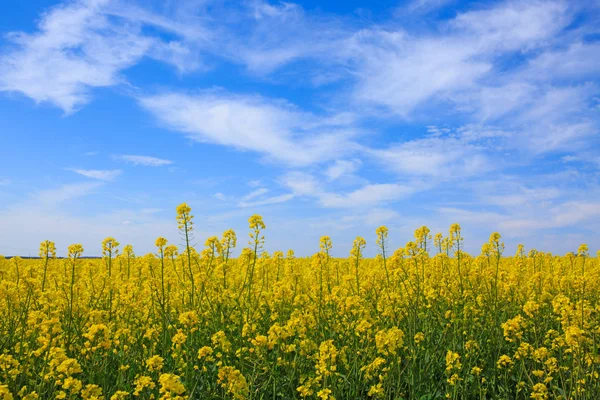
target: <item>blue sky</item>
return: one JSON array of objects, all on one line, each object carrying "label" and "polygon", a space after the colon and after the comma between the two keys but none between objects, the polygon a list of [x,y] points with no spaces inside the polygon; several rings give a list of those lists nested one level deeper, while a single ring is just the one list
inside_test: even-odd
[{"label": "blue sky", "polygon": [[0,237],[0,254],[35,254],[40,240],[55,240],[63,255],[69,243],[83,243],[87,255],[99,255],[101,240],[110,234],[123,244],[132,243],[139,254],[154,250],[154,239],[161,235],[179,244],[174,216],[177,203],[189,202],[196,217],[198,243],[231,227],[238,232],[240,247],[246,242],[247,218],[257,212],[265,218],[268,251],[292,248],[302,256],[318,251],[319,236],[331,235],[336,256],[346,255],[355,236],[365,236],[369,254],[374,254],[375,228],[385,223],[390,229],[390,245],[395,249],[412,239],[412,231],[423,225],[444,233],[453,222],[462,224],[468,250],[476,254],[491,232],[500,231],[511,254],[518,244],[562,254],[586,242],[595,253],[600,239],[600,135],[600,1],[462,1],[457,0],[273,2],[83,0],[79,1],[5,0],[0,7]]}]

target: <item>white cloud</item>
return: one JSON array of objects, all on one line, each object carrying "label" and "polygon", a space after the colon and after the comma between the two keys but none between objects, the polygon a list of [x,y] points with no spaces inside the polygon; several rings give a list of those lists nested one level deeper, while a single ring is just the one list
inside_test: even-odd
[{"label": "white cloud", "polygon": [[402,15],[407,13],[410,14],[425,14],[441,8],[455,2],[457,0],[413,0],[408,2],[408,4],[399,10],[398,14]]},{"label": "white cloud", "polygon": [[310,174],[296,171],[287,174],[281,178],[282,185],[290,189],[296,194],[300,196],[318,196],[323,190],[320,183],[317,179]]},{"label": "white cloud", "polygon": [[492,68],[486,60],[470,60],[476,53],[475,49],[466,45],[461,41],[433,38],[422,39],[412,38],[405,33],[380,31],[363,31],[354,38],[353,52],[358,66],[356,73],[358,80],[353,94],[357,101],[383,106],[393,112],[407,118],[415,108],[433,96],[443,92],[461,90],[474,86],[476,80],[483,76]]},{"label": "white cloud", "polygon": [[102,182],[83,182],[85,183],[65,184],[54,188],[41,190],[33,194],[32,200],[39,204],[50,206],[55,205],[74,199],[86,196],[91,194],[105,184]]},{"label": "white cloud", "polygon": [[514,81],[502,86],[492,86],[482,87],[479,92],[472,95],[478,98],[471,97],[467,100],[467,104],[476,108],[475,112],[481,121],[496,120],[510,113],[521,106],[528,103],[535,96],[539,95],[536,87],[525,82]]},{"label": "white cloud", "polygon": [[221,91],[207,91],[194,95],[171,93],[140,98],[140,104],[151,112],[163,123],[170,128],[183,133],[193,140],[223,145],[264,154],[268,159],[292,165],[307,165],[328,160],[350,151],[354,146],[350,138],[358,133],[344,120],[340,121],[333,118],[321,118],[309,113],[302,112],[286,102],[270,100],[257,96],[232,95]]},{"label": "white cloud", "polygon": [[[242,12],[237,14],[238,18],[244,20],[244,24],[237,24],[235,31],[226,33],[220,54],[234,61],[245,65],[251,74],[260,75],[266,75],[275,72],[285,66],[302,60],[309,59],[319,62],[338,57],[340,44],[344,41],[348,32],[338,18],[321,16],[314,18],[306,13],[301,6],[288,2],[282,2],[276,5],[263,1],[253,1],[248,3],[248,8],[242,7]],[[322,80],[321,71],[311,71],[301,75],[299,79],[308,80]],[[333,80],[339,79],[335,73],[326,75],[334,76]],[[229,15],[237,13],[229,9]]]},{"label": "white cloud", "polygon": [[259,180],[251,180],[246,184],[250,187],[258,187],[262,186],[262,182]]},{"label": "white cloud", "polygon": [[369,184],[350,192],[341,194],[337,193],[324,193],[320,195],[319,201],[324,207],[333,208],[368,207],[378,205],[382,203],[397,201],[406,197],[416,192],[413,187],[397,184],[389,184]]},{"label": "white cloud", "polygon": [[330,181],[336,180],[343,177],[351,174],[355,172],[358,168],[361,163],[360,160],[354,159],[356,160],[335,160],[335,162],[326,169],[324,173]]},{"label": "white cloud", "polygon": [[[483,10],[465,12],[459,15],[437,34],[426,34],[414,35],[399,29],[365,29],[353,35],[343,50],[350,60],[357,80],[353,95],[357,101],[382,107],[405,118],[410,118],[417,107],[443,102],[456,97],[478,92],[482,86],[489,85],[489,77],[494,75],[496,58],[508,53],[542,47],[571,21],[572,17],[564,1],[539,2],[535,1],[519,2],[505,2]],[[510,100],[497,99],[493,91],[487,94],[488,101],[510,103]],[[491,114],[503,113],[488,108],[484,112]],[[514,96],[519,93],[504,92]]]},{"label": "white cloud", "polygon": [[372,226],[391,225],[400,218],[400,214],[399,213],[391,209],[377,208],[373,208],[366,213],[363,217],[366,224]]},{"label": "white cloud", "polygon": [[513,117],[515,125],[521,128],[523,134],[519,141],[536,153],[541,153],[558,150],[563,151],[570,151],[585,148],[589,145],[587,139],[595,135],[599,132],[598,122],[589,106],[589,100],[598,90],[596,85],[590,84],[553,88],[548,89],[534,98],[527,107],[523,107],[522,111]]},{"label": "white cloud", "polygon": [[589,228],[593,229],[600,221],[600,203],[591,201],[572,201],[564,202],[547,210],[543,218],[517,218],[513,217],[507,218],[499,224],[500,228],[506,232],[533,232],[544,229],[571,227],[578,226],[582,228]]},{"label": "white cloud", "polygon": [[419,176],[443,179],[459,179],[469,176],[480,175],[494,168],[486,155],[485,148],[459,135],[421,138],[398,144],[392,144],[387,148],[370,150],[371,156],[383,167],[403,176]]},{"label": "white cloud", "polygon": [[537,81],[544,81],[556,79],[578,79],[600,75],[600,44],[596,43],[583,43],[578,41],[568,46],[566,49],[550,50],[542,53],[528,62],[523,74],[526,78]]},{"label": "white cloud", "polygon": [[229,198],[229,197],[220,192],[218,192],[214,194],[214,197],[219,200],[224,201],[228,200]]},{"label": "white cloud", "polygon": [[[494,181],[479,181],[474,184],[472,190],[474,194],[465,197],[470,201],[456,207],[445,205],[438,208],[439,218],[459,222],[480,233],[484,227],[488,232],[497,231],[509,238],[519,238],[528,245],[538,246],[547,243],[541,239],[549,232],[558,230],[565,234],[578,232],[585,233],[589,240],[595,240],[595,227],[600,221],[600,203],[591,199],[598,198],[598,187],[593,181],[580,174],[570,177],[564,173],[557,175],[533,175],[528,179],[517,176],[498,176]],[[552,241],[553,246],[544,250],[566,249],[566,244],[559,241]],[[579,186],[575,189],[570,181],[577,181]]]},{"label": "white cloud", "polygon": [[492,123],[512,132],[503,135],[511,140],[505,140],[503,144],[505,148],[526,150],[530,154],[541,154],[556,151],[572,151],[584,149],[589,146],[589,139],[599,132],[597,113],[590,104],[598,89],[597,85],[590,83],[561,86],[537,86],[525,80],[519,72],[510,83],[496,87],[482,87],[480,91],[453,97],[461,107],[479,117],[481,123]]},{"label": "white cloud", "polygon": [[372,207],[384,203],[396,201],[407,197],[417,191],[416,187],[393,183],[385,184],[367,184],[355,190],[343,193],[339,193],[326,190],[320,182],[310,174],[298,172],[292,172],[285,175],[281,180],[282,184],[291,190],[296,196],[304,196],[316,198],[320,206],[327,208],[351,208]]},{"label": "white cloud", "polygon": [[564,163],[576,162],[581,160],[579,157],[571,155],[567,155],[562,157],[561,156],[561,161],[566,162]]},{"label": "white cloud", "polygon": [[69,115],[91,100],[90,88],[114,86],[125,81],[120,72],[137,63],[145,55],[177,64],[182,56],[186,56],[186,49],[184,44],[175,40],[165,42],[157,36],[145,36],[143,25],[151,25],[156,28],[173,32],[172,27],[160,22],[165,18],[151,18],[149,13],[142,15],[121,7],[120,2],[115,0],[80,0],[70,2],[50,9],[42,16],[36,33],[14,32],[8,36],[14,45],[12,49],[0,57],[0,91],[19,92],[38,102],[49,102],[61,108]]},{"label": "white cloud", "polygon": [[[362,212],[349,212],[350,210],[335,211],[333,215],[328,215],[306,221],[311,227],[311,231],[317,231],[326,229],[327,234],[329,235],[346,230],[353,230],[363,237],[367,233],[374,233],[374,230],[365,232],[365,226],[371,228],[383,225],[393,228],[399,226],[400,214],[392,209],[384,208],[371,208]],[[350,246],[353,238],[349,238],[348,248]],[[344,251],[344,257],[348,252]],[[406,221],[405,217],[402,222]]]},{"label": "white cloud", "polygon": [[173,164],[173,161],[150,156],[134,155],[118,155],[114,158],[128,162],[134,165],[138,165],[155,167]]},{"label": "white cloud", "polygon": [[564,201],[564,184],[568,182],[568,178],[561,178],[554,176],[546,176],[531,173],[527,178],[519,176],[515,176],[500,174],[485,180],[479,180],[474,184],[472,189],[474,193],[471,197],[474,202],[487,206],[495,206],[506,211],[507,215],[516,215],[521,212],[528,213],[541,207],[547,207],[552,205],[556,202]]},{"label": "white cloud", "polygon": [[483,51],[527,50],[538,46],[548,39],[552,37],[569,24],[572,18],[567,2],[562,0],[554,1],[526,0],[524,1],[506,1],[488,9],[466,12],[458,15],[451,23],[454,28],[475,39],[478,46]]},{"label": "white cloud", "polygon": [[0,178],[0,186],[3,186],[8,185],[12,182],[9,179],[5,178]]},{"label": "white cloud", "polygon": [[269,191],[269,189],[262,187],[258,187],[258,188],[243,196],[239,202],[238,201],[238,206],[242,208],[257,207],[265,205],[277,204],[286,202],[293,199],[295,197],[293,193],[283,194],[274,196],[266,197],[265,196]]},{"label": "white cloud", "polygon": [[89,178],[105,181],[112,181],[117,177],[123,172],[120,170],[99,170],[85,169],[69,168],[68,170]]},{"label": "white cloud", "polygon": [[268,197],[260,200],[252,201],[240,201],[239,206],[243,208],[256,207],[267,205],[277,204],[286,202],[296,197],[292,194],[284,194],[276,196]]},{"label": "white cloud", "polygon": [[257,197],[259,197],[269,192],[269,190],[265,188],[259,188],[242,197],[242,202],[244,202],[248,201]]}]

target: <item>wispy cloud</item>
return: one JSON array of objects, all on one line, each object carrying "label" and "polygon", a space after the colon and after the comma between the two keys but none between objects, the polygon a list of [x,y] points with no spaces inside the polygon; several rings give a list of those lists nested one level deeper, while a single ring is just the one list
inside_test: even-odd
[{"label": "wispy cloud", "polygon": [[307,173],[295,172],[291,172],[282,177],[281,181],[283,185],[291,190],[295,195],[315,198],[320,206],[327,208],[351,208],[372,207],[387,203],[398,201],[409,196],[417,191],[417,187],[404,185],[395,183],[385,183],[369,184],[363,185],[357,189],[345,192],[334,192],[326,189],[324,185],[313,176]]},{"label": "wispy cloud", "polygon": [[19,92],[38,102],[51,102],[69,114],[90,101],[92,88],[113,86],[126,81],[120,72],[135,64],[145,56],[177,64],[182,57],[195,58],[188,54],[183,40],[164,41],[158,35],[150,36],[144,33],[143,26],[147,25],[174,34],[180,38],[182,33],[169,24],[165,23],[165,19],[146,11],[121,6],[120,2],[112,0],[78,0],[51,8],[43,15],[35,33],[14,32],[8,36],[14,45],[12,50],[0,57],[0,91]]},{"label": "wispy cloud", "polygon": [[357,100],[381,106],[406,118],[418,107],[433,99],[439,101],[451,95],[479,89],[481,80],[494,72],[494,63],[501,54],[539,47],[568,24],[571,19],[565,3],[561,1],[549,2],[526,1],[502,3],[484,10],[463,12],[449,23],[443,34],[414,36],[404,30],[392,30],[372,29],[360,32],[352,38],[352,56],[356,58],[356,74],[358,78],[355,94]]},{"label": "wispy cloud", "polygon": [[398,15],[411,14],[425,14],[437,10],[457,1],[455,0],[413,0],[408,2],[408,4],[398,10]]},{"label": "wispy cloud", "polygon": [[442,181],[450,179],[462,179],[475,176],[482,176],[489,172],[502,167],[504,162],[498,159],[497,152],[505,147],[512,134],[496,129],[490,129],[479,126],[466,126],[456,130],[442,129],[430,125],[427,136],[413,139],[398,143],[390,143],[384,148],[367,150],[373,160],[383,168],[391,171],[401,176],[424,177],[431,178],[436,181]]},{"label": "wispy cloud", "polygon": [[150,156],[136,155],[117,155],[113,157],[116,159],[125,161],[134,165],[138,165],[155,167],[169,165],[173,164],[173,161]]},{"label": "wispy cloud", "polygon": [[270,160],[292,165],[307,165],[328,160],[350,151],[355,146],[351,139],[359,133],[345,118],[321,117],[301,111],[288,102],[268,99],[258,96],[248,96],[236,95],[221,91],[206,91],[195,95],[171,93],[140,98],[140,104],[152,113],[167,127],[183,133],[191,139],[201,142],[214,143],[244,150],[254,151],[264,155]]},{"label": "wispy cloud", "polygon": [[67,170],[71,171],[80,175],[90,178],[105,181],[112,181],[122,174],[122,170],[98,170],[88,169],[68,168]]},{"label": "wispy cloud", "polygon": [[277,204],[286,202],[294,198],[294,194],[283,194],[280,195],[269,197],[253,201],[241,201],[238,205],[243,208],[247,208],[256,207],[267,205]]},{"label": "wispy cloud", "polygon": [[101,182],[83,182],[85,183],[66,184],[53,188],[41,190],[32,195],[32,199],[38,203],[48,206],[53,205],[57,205],[64,202],[89,195],[105,184]]},{"label": "wispy cloud", "polygon": [[332,208],[342,208],[367,207],[376,206],[385,203],[397,201],[407,197],[415,192],[413,187],[392,183],[387,183],[383,184],[369,184],[348,193],[324,193],[320,194],[319,199],[320,203],[325,207]]},{"label": "wispy cloud", "polygon": [[6,178],[0,178],[0,186],[2,186],[9,185],[11,182],[12,181]]},{"label": "wispy cloud", "polygon": [[214,194],[213,197],[221,201],[227,201],[232,199],[232,197],[230,196],[228,196],[220,192],[218,192]]},{"label": "wispy cloud", "polygon": [[259,188],[255,190],[254,190],[241,198],[243,199],[241,199],[243,202],[248,201],[257,197],[259,197],[269,192],[269,190],[265,188]]},{"label": "wispy cloud", "polygon": [[361,162],[358,158],[353,160],[335,160],[335,162],[326,169],[324,173],[330,181],[336,180],[351,174],[358,170]]}]

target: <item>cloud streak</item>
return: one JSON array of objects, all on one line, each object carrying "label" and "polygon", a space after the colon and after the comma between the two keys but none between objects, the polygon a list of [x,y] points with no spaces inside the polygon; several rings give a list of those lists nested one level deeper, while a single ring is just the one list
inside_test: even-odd
[{"label": "cloud streak", "polygon": [[346,118],[324,117],[302,111],[285,101],[268,99],[257,95],[236,95],[221,91],[205,91],[197,94],[169,93],[140,98],[140,104],[151,113],[163,124],[169,128],[182,133],[194,141],[217,144],[262,154],[269,160],[295,166],[303,166],[325,161],[348,152],[355,146],[352,140],[359,132],[356,128],[349,124]]},{"label": "cloud streak", "polygon": [[95,179],[103,181],[107,181],[107,182],[115,180],[118,176],[122,174],[122,170],[99,170],[85,169],[69,168],[68,170],[88,178]]},{"label": "cloud streak", "polygon": [[117,155],[113,158],[124,161],[137,166],[137,165],[153,167],[157,167],[169,165],[173,164],[173,161],[150,156],[136,155]]}]

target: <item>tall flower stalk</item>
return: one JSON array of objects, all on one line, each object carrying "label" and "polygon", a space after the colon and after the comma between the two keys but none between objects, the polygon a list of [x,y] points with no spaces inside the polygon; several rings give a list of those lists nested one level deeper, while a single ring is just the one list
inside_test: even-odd
[{"label": "tall flower stalk", "polygon": [[67,343],[71,344],[70,343],[71,335],[74,329],[74,315],[73,311],[74,307],[74,292],[75,284],[76,268],[78,264],[79,259],[83,253],[84,250],[82,244],[73,244],[68,247],[68,260],[71,274],[70,279],[69,291],[68,304],[68,332]]},{"label": "tall flower stalk", "polygon": [[46,287],[47,275],[49,263],[49,259],[56,258],[56,250],[55,243],[46,239],[45,241],[41,242],[40,246],[39,255],[43,262],[43,273],[41,290],[44,292]]},{"label": "tall flower stalk", "polygon": [[193,219],[194,218],[191,214],[191,208],[186,203],[182,203],[176,208],[177,216],[178,228],[185,242],[188,272],[191,286],[190,291],[190,306],[194,308],[195,288],[195,283],[191,257],[192,245],[190,244],[193,237],[194,224]]},{"label": "tall flower stalk", "polygon": [[377,235],[376,243],[378,247],[380,256],[381,256],[384,269],[386,277],[386,283],[389,290],[390,285],[390,277],[389,272],[387,266],[387,250],[388,232],[388,228],[384,226],[380,226],[380,227],[376,229],[376,237]]},{"label": "tall flower stalk", "polygon": [[352,248],[350,252],[350,256],[354,263],[356,288],[356,295],[360,295],[360,284],[359,269],[361,260],[363,257],[363,251],[366,245],[365,239],[359,236],[354,240]]},{"label": "tall flower stalk", "polygon": [[261,250],[265,239],[261,232],[267,228],[260,215],[254,215],[249,218],[249,227],[251,231],[249,235],[250,238],[249,243],[252,249],[252,258],[250,267],[248,273],[248,282],[247,286],[248,296],[247,300],[250,304],[254,276],[259,250]]}]

